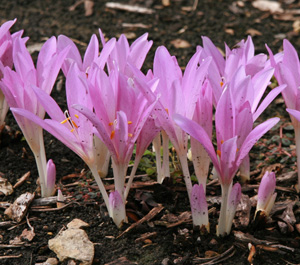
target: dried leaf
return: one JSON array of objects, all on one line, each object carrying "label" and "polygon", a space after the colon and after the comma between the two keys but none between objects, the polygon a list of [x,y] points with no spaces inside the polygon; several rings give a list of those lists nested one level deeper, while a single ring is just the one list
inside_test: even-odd
[{"label": "dried leaf", "polygon": [[170,0],[162,0],[162,5],[166,7],[169,6],[170,6]]},{"label": "dried leaf", "polygon": [[28,179],[30,175],[30,171],[29,171],[23,175],[20,179],[19,178],[17,182],[13,187],[14,189],[20,186]]},{"label": "dried leaf", "polygon": [[17,222],[20,222],[23,218],[27,212],[30,204],[33,201],[35,194],[34,194],[27,192],[18,197],[14,202],[9,208],[5,210],[4,214],[6,215],[11,219]]},{"label": "dried leaf", "polygon": [[252,6],[262,11],[268,11],[272,13],[282,13],[283,11],[283,10],[280,3],[276,1],[261,0],[257,0],[252,2]]},{"label": "dried leaf", "polygon": [[176,48],[187,48],[191,47],[191,45],[188,41],[181,39],[175,39],[176,40],[172,40],[170,43]]},{"label": "dried leaf", "polygon": [[297,33],[300,32],[300,20],[297,20],[293,22],[293,31]]},{"label": "dried leaf", "polygon": [[94,1],[92,0],[85,0],[84,2],[85,16],[87,17],[92,15],[93,13]]},{"label": "dried leaf", "polygon": [[251,37],[256,36],[260,36],[263,34],[261,32],[255,29],[251,28],[247,30],[246,33],[247,34],[253,36]]},{"label": "dried leaf", "polygon": [[237,218],[233,220],[233,222],[236,228],[245,228],[249,225],[250,221],[251,202],[250,201],[249,196],[242,194],[241,200],[237,208],[236,212],[236,216]]},{"label": "dried leaf", "polygon": [[7,196],[13,193],[13,187],[10,182],[7,181],[7,179],[0,177],[0,195],[1,193],[6,196]]},{"label": "dried leaf", "polygon": [[225,28],[225,32],[230,35],[234,35],[234,33],[235,33],[233,29],[229,28],[227,28],[226,30]]}]

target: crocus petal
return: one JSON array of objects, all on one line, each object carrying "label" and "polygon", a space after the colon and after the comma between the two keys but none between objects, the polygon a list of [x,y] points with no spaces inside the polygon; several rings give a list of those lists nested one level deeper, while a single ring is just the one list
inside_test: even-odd
[{"label": "crocus petal", "polygon": [[174,114],[173,117],[174,120],[178,125],[183,130],[189,134],[201,143],[207,152],[211,159],[219,174],[221,171],[218,159],[210,138],[207,134],[206,132],[200,125],[193,121],[188,119],[183,116],[178,114]]},{"label": "crocus petal", "polygon": [[292,109],[286,109],[286,111],[294,117],[299,121],[300,121],[300,111]]},{"label": "crocus petal", "polygon": [[130,47],[130,56],[129,61],[135,65],[138,69],[141,69],[147,54],[149,51],[153,43],[153,41],[149,41],[147,40],[148,36],[148,33],[145,33],[134,41]]},{"label": "crocus petal", "polygon": [[238,167],[244,158],[249,152],[255,143],[269,130],[276,124],[278,123],[280,119],[278,118],[272,118],[254,128],[249,134],[242,145],[238,153],[238,157],[236,163]]},{"label": "crocus petal", "polygon": [[215,116],[216,131],[218,144],[218,148],[220,148],[221,142],[231,138],[235,135],[235,107],[230,87],[228,85],[224,90],[222,95],[217,105]]},{"label": "crocus petal", "polygon": [[218,68],[219,72],[221,76],[224,76],[225,62],[225,60],[223,56],[217,48],[208,37],[203,36],[202,38],[203,46],[204,49],[209,56],[213,56],[212,57],[216,64]]},{"label": "crocus petal", "polygon": [[83,63],[83,70],[85,70],[86,72],[87,69],[93,62],[98,56],[99,52],[99,43],[97,38],[95,34],[93,34],[91,38],[88,46],[85,53]]},{"label": "crocus petal", "polygon": [[261,114],[270,104],[286,87],[286,85],[281,85],[271,90],[261,103],[254,113],[253,116],[253,123]]},{"label": "crocus petal", "polygon": [[270,69],[263,70],[257,74],[252,78],[252,81],[254,89],[254,100],[252,104],[252,111],[253,113],[256,109],[271,79],[274,73],[274,69],[272,68],[268,68]]},{"label": "crocus petal", "polygon": [[209,232],[208,210],[205,193],[202,185],[195,184],[192,189],[191,198],[191,207],[193,222],[194,225],[200,227],[205,226]]},{"label": "crocus petal", "polygon": [[282,64],[287,66],[290,70],[291,74],[294,78],[295,79],[295,83],[299,85],[300,83],[300,74],[299,76],[300,70],[300,66],[298,54],[296,50],[290,42],[286,39],[285,38],[283,42],[283,46],[284,54]]},{"label": "crocus petal", "polygon": [[77,110],[88,118],[92,123],[101,136],[102,141],[105,143],[108,149],[117,161],[117,157],[118,157],[115,149],[109,135],[107,134],[106,130],[101,122],[95,114],[88,108],[84,106],[77,104],[76,104],[72,106],[72,107]]},{"label": "crocus petal", "polygon": [[232,180],[238,168],[235,163],[237,154],[237,136],[234,137],[227,140],[222,144],[221,143],[220,156],[220,165],[221,169],[220,174],[220,181],[222,185],[228,184],[229,186],[232,182]]},{"label": "crocus petal", "polygon": [[66,77],[70,66],[73,61],[75,61],[82,70],[82,59],[77,47],[72,40],[67,37],[63,35],[59,35],[58,37],[57,44],[57,50],[60,51],[61,51],[67,47],[70,47],[69,51],[66,57],[67,58],[71,59],[72,60],[67,60],[63,63],[62,68],[64,74]]}]

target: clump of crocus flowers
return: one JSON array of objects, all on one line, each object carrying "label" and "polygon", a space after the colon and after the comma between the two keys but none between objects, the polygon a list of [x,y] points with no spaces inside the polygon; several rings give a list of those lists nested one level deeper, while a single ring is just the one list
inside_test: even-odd
[{"label": "clump of crocus flowers", "polygon": [[[113,38],[107,41],[100,29],[101,53],[98,38],[93,35],[82,59],[76,46],[71,39],[65,36],[52,37],[43,45],[35,67],[26,46],[27,38],[23,38],[21,32],[10,35],[9,30],[16,21],[10,21],[3,24],[0,29],[0,87],[36,159],[41,187],[41,196],[46,197],[52,195],[55,189],[56,170],[51,158],[47,163],[42,133],[42,129],[46,130],[72,150],[87,164],[97,183],[110,216],[119,228],[126,220],[126,200],[141,158],[152,142],[156,152],[158,182],[169,176],[169,140],[175,149],[180,162],[189,198],[194,225],[210,229],[206,197],[206,184],[211,161],[221,186],[222,198],[217,234],[223,236],[230,233],[233,219],[241,197],[241,186],[238,182],[234,183],[234,176],[239,170],[242,182],[249,180],[250,166],[249,153],[254,144],[280,120],[276,117],[254,126],[256,120],[278,94],[284,93],[285,100],[298,98],[295,93],[291,97],[285,89],[293,90],[300,78],[300,73],[292,70],[290,75],[297,81],[291,83],[279,74],[289,72],[288,58],[297,59],[290,43],[284,42],[288,54],[272,56],[269,62],[265,54],[256,55],[251,37],[239,43],[236,48],[231,50],[227,46],[225,59],[209,38],[203,36],[203,47],[199,46],[189,61],[183,73],[176,59],[163,45],[157,49],[154,57],[153,68],[144,73],[140,70],[153,42],[148,40],[148,34],[142,35],[130,45],[124,34],[117,40]],[[276,198],[268,184],[274,182],[275,174],[269,173],[263,179],[259,191],[258,210],[268,213]],[[62,111],[50,93],[61,68],[66,79],[66,93],[67,109]],[[108,194],[101,177],[106,175],[110,159],[113,170],[115,189]],[[197,181],[194,185],[191,179],[187,157],[189,142]],[[280,85],[266,94],[266,90],[274,73]],[[126,178],[129,164],[135,150],[135,161],[128,182]],[[298,116],[294,102],[289,111],[295,117],[294,123]],[[0,117],[5,116],[8,109],[2,107]],[[163,162],[161,163],[161,139],[163,150]],[[45,112],[50,117],[45,119]]]}]

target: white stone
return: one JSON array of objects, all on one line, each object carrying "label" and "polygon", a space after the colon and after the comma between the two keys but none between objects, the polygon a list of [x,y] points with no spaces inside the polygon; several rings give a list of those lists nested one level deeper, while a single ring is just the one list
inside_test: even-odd
[{"label": "white stone", "polygon": [[73,219],[69,224],[68,222],[67,226],[70,230],[71,229],[79,229],[85,227],[89,227],[89,224],[77,218]]},{"label": "white stone", "polygon": [[61,262],[67,259],[72,259],[76,260],[81,261],[81,265],[91,265],[94,257],[94,247],[93,243],[89,240],[87,235],[85,231],[81,229],[67,229],[59,234],[54,238],[49,240],[48,243],[50,249],[55,252],[58,258]]}]

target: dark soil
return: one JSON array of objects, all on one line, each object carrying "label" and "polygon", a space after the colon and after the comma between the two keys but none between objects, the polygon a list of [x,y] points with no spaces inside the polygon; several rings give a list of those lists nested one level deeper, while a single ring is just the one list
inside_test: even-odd
[{"label": "dark soil", "polygon": [[[1,227],[0,232],[0,264],[32,264],[44,262],[48,257],[55,257],[55,253],[48,249],[48,240],[52,238],[74,218],[79,218],[90,225],[86,230],[90,240],[95,244],[94,264],[106,264],[116,260],[114,264],[198,264],[205,263],[201,258],[227,251],[222,259],[205,264],[248,264],[250,234],[257,239],[271,241],[286,247],[267,248],[260,243],[251,241],[256,248],[256,253],[253,259],[253,264],[296,264],[300,262],[300,236],[294,224],[286,230],[279,228],[280,215],[284,208],[266,225],[233,226],[233,231],[249,233],[249,240],[244,242],[236,240],[233,233],[225,238],[216,238],[215,229],[220,204],[209,203],[210,212],[211,233],[202,235],[199,230],[194,229],[190,221],[167,228],[161,221],[169,214],[177,215],[190,210],[180,173],[175,180],[161,185],[148,183],[155,181],[155,176],[142,176],[138,180],[145,184],[131,190],[127,207],[130,222],[119,231],[108,217],[95,184],[81,159],[45,131],[45,141],[47,157],[53,159],[57,168],[57,184],[73,203],[63,210],[38,212],[33,208],[29,208],[28,217],[36,234],[32,241],[19,248],[4,247],[27,227],[26,221],[16,226]],[[265,43],[276,53],[282,47],[282,38],[287,38],[292,42],[296,49],[300,51],[300,41],[298,33],[293,31],[293,19],[280,20],[268,12],[263,12],[252,7],[251,1],[199,1],[197,10],[192,12],[184,11],[182,7],[194,5],[192,0],[171,0],[171,5],[165,8],[160,0],[135,1],[118,1],[129,4],[137,4],[151,8],[156,12],[152,14],[139,14],[105,8],[106,1],[95,0],[94,13],[90,17],[85,17],[82,3],[72,12],[68,9],[76,2],[72,0],[11,0],[0,2],[0,23],[15,18],[19,19],[11,31],[24,30],[24,35],[30,37],[28,45],[39,43],[52,36],[63,34],[77,41],[79,47],[83,52],[92,34],[98,34],[98,27],[109,37],[116,37],[123,33],[133,33],[137,37],[149,31],[149,39],[153,40],[154,44],[144,65],[145,69],[151,68],[153,56],[156,48],[164,44],[172,54],[177,56],[180,65],[184,66],[195,51],[197,45],[201,45],[201,35],[209,36],[218,47],[223,48],[224,41],[231,47],[252,32],[257,53],[266,52]],[[277,163],[281,164],[274,168],[279,176],[296,169],[293,133],[287,126],[289,119],[284,106],[279,97],[264,114],[264,118],[278,116],[282,118],[280,124],[263,138],[253,149],[251,156],[251,168],[253,172],[250,182],[242,188],[245,194],[251,197],[255,195],[260,173],[268,166]],[[36,192],[39,198],[36,182],[37,172],[33,156],[10,112],[6,122],[7,126],[1,134],[0,163],[0,172],[14,185],[23,174],[30,171],[30,178],[10,196],[1,196],[1,201],[12,203],[17,197],[25,192]],[[277,183],[283,189],[278,189],[277,201],[285,201],[289,199],[293,202],[296,224],[300,223],[298,197],[293,186],[297,181],[293,177],[289,182]],[[165,208],[150,221],[139,225],[117,239],[118,235],[134,222],[146,215],[156,204],[160,204]],[[65,103],[64,90],[59,91],[54,88],[52,95],[64,109]],[[190,47],[178,49],[170,43],[179,38],[190,42]],[[286,10],[298,9],[300,5],[295,2],[282,0],[282,7]],[[211,196],[220,196],[220,186],[211,184],[206,192]],[[143,233],[156,232],[155,236],[140,242],[135,242]],[[146,29],[134,26],[124,27],[124,23],[141,23],[149,27]],[[6,221],[3,208],[0,213],[0,221]],[[2,256],[19,256],[19,258],[2,258]],[[250,219],[252,223],[254,213],[253,207]],[[108,179],[107,185],[112,184]]]}]

